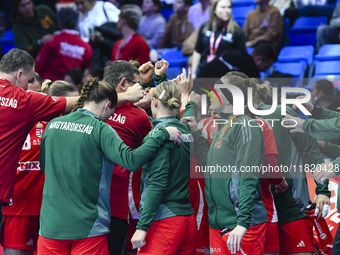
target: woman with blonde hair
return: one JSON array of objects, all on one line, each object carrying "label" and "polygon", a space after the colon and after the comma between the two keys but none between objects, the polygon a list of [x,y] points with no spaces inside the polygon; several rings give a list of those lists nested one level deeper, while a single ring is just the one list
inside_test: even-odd
[{"label": "woman with blonde hair", "polygon": [[[157,86],[153,93],[153,97],[151,105],[154,128],[156,130],[162,127],[175,126],[182,132],[184,139],[182,145],[178,147],[172,143],[168,143],[159,150],[153,159],[143,166],[143,171],[141,181],[140,217],[136,229],[137,229],[131,240],[134,248],[140,248],[137,254],[174,254],[191,255],[195,254],[196,241],[197,235],[197,225],[193,210],[190,201],[189,186],[190,164],[190,131],[188,127],[180,122],[176,117],[179,112],[181,104],[181,91],[178,85],[172,82],[166,81]],[[147,136],[143,142],[147,142],[150,138]]]},{"label": "woman with blonde hair", "polygon": [[40,220],[40,236],[38,242],[38,254],[108,254],[107,234],[109,230],[110,218],[110,188],[113,166],[115,162],[128,170],[136,171],[151,158],[169,138],[181,143],[180,133],[175,127],[159,128],[148,135],[150,139],[138,149],[134,150],[124,144],[116,132],[104,122],[113,114],[117,103],[117,93],[113,86],[104,81],[98,81],[94,78],[89,78],[84,85],[81,95],[72,113],[52,120],[46,128],[41,142],[40,159],[41,170],[45,173],[45,181]]},{"label": "woman with blonde hair", "polygon": [[232,4],[231,0],[213,0],[210,6],[210,17],[209,21],[203,24],[200,29],[196,44],[192,62],[193,78],[195,78],[198,67],[202,67],[213,60],[215,58],[223,55],[226,50],[232,49],[246,52],[245,41],[245,36],[242,29],[232,18],[232,13],[231,8]]}]

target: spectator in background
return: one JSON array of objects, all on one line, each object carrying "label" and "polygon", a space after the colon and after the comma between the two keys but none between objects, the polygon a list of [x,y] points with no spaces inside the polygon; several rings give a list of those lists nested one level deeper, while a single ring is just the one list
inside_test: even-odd
[{"label": "spectator in background", "polygon": [[255,3],[258,5],[256,9],[248,13],[245,23],[244,28],[244,32],[246,39],[246,47],[255,47],[263,43],[270,43],[278,50],[281,42],[283,34],[283,20],[281,15],[279,11],[276,7],[269,5],[269,0],[255,0]]},{"label": "spectator in background", "polygon": [[55,14],[51,9],[46,6],[42,5],[34,7],[32,0],[12,0],[12,7],[13,11],[12,22],[13,23],[12,27],[16,46],[20,49],[24,50],[31,54],[34,59],[37,55],[41,46],[45,44],[53,39],[52,33],[56,30],[56,18]]},{"label": "spectator in background", "polygon": [[75,67],[79,67],[84,70],[90,67],[92,56],[92,50],[90,45],[81,39],[78,32],[74,30],[76,28],[77,20],[77,13],[71,8],[62,8],[57,14],[58,23],[62,29],[61,33],[54,36],[53,40],[47,43],[43,46],[36,59],[36,71],[41,75],[43,79],[59,80],[63,79],[67,71]]},{"label": "spectator in background", "polygon": [[260,78],[260,72],[266,71],[277,59],[277,53],[275,49],[272,45],[266,43],[258,46],[249,54],[236,50],[229,49],[225,54],[218,58],[216,58],[200,70],[197,76],[201,78],[206,78],[210,77],[219,79],[227,73],[231,71],[237,71],[245,73],[248,76],[254,78]]},{"label": "spectator in background", "polygon": [[41,92],[42,82],[43,82],[41,77],[36,71],[34,74],[34,78],[30,81],[28,82],[28,86],[27,90],[30,91],[32,91]]},{"label": "spectator in background", "polygon": [[209,21],[209,10],[210,0],[200,0],[200,2],[190,7],[188,11],[188,20],[193,26],[194,30],[195,30],[201,27],[202,24],[208,21]]},{"label": "spectator in background", "polygon": [[245,40],[244,34],[241,28],[237,23],[233,21],[231,14],[231,6],[232,4],[230,0],[214,0],[210,6],[210,17],[209,21],[202,25],[199,31],[198,38],[197,40],[192,62],[192,75],[195,79],[198,66],[202,68],[216,57],[223,55],[229,49],[239,50],[246,53]]},{"label": "spectator in background", "polygon": [[82,82],[84,71],[80,68],[78,66],[67,71],[65,75],[63,80],[69,82],[73,84],[77,87],[78,91],[80,92],[82,88]]},{"label": "spectator in background", "polygon": [[181,45],[186,38],[188,38],[193,31],[193,27],[191,23],[188,22],[188,9],[192,4],[192,0],[175,0],[173,5],[173,9],[175,13],[171,15],[170,19],[166,26],[164,33],[158,46],[158,48],[169,48],[181,46]]},{"label": "spectator in background", "polygon": [[340,104],[339,99],[339,92],[335,93],[336,90],[334,88],[333,83],[327,80],[323,79],[316,81],[313,85],[311,93],[312,101],[314,104],[324,108],[326,108],[330,110],[336,111]]},{"label": "spectator in background", "polygon": [[159,12],[161,9],[161,4],[159,0],[143,0],[143,4],[142,7],[144,14],[141,19],[137,30],[146,40],[150,47],[157,48],[165,29],[166,25],[166,20]]},{"label": "spectator in background", "polygon": [[[90,42],[93,50],[92,69],[103,68],[105,64],[109,59],[105,58],[105,54],[109,56],[110,53],[102,54],[103,47],[101,43],[101,32],[95,32],[95,27],[100,27],[106,23],[113,22],[117,22],[120,11],[115,5],[109,2],[98,1],[92,0],[75,0],[75,3],[79,12],[78,23],[78,29],[80,33],[80,37],[86,42]],[[116,26],[113,23],[112,26]],[[111,53],[111,47],[109,51]]]},{"label": "spectator in background", "polygon": [[[86,42],[90,42],[90,32],[94,32],[94,28],[100,26],[105,23],[110,21],[114,22],[118,22],[118,16],[121,11],[111,3],[106,3],[102,1],[88,0],[75,0],[75,3],[79,12],[78,23],[78,28],[80,33],[80,37]],[[94,41],[97,38],[93,38]]]},{"label": "spectator in background", "polygon": [[128,4],[121,7],[121,11],[117,25],[117,29],[123,33],[123,38],[117,41],[113,48],[111,58],[112,61],[119,60],[125,60],[127,61],[132,60],[137,60],[141,65],[149,61],[149,55],[150,49],[142,36],[136,33],[137,28],[139,23],[142,16],[142,11],[140,7],[136,5],[132,5]]},{"label": "spectator in background", "polygon": [[340,27],[340,2],[338,2],[334,9],[332,17],[329,25],[320,25],[317,29],[317,42],[316,49],[318,52],[322,45],[329,44],[335,44],[340,43],[339,33]]}]

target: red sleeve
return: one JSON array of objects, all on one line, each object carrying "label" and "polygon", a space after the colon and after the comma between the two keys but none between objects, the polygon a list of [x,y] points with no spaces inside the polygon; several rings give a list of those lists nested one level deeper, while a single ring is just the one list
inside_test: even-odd
[{"label": "red sleeve", "polygon": [[182,119],[182,117],[185,111],[185,109],[184,109],[180,111],[180,119]]},{"label": "red sleeve", "polygon": [[266,154],[265,157],[264,165],[267,167],[267,171],[263,173],[265,174],[264,175],[271,184],[276,185],[280,184],[282,182],[283,178],[283,176],[279,168],[274,169],[276,168],[274,167],[278,165],[277,160],[277,155],[275,154]]},{"label": "red sleeve", "polygon": [[61,115],[65,109],[66,105],[66,98],[62,97],[52,97],[49,95],[47,95],[40,93],[29,91],[28,93],[27,91],[28,97],[28,108],[34,122],[41,121],[48,121],[52,119]]},{"label": "red sleeve", "polygon": [[51,63],[50,57],[52,56],[52,52],[50,50],[50,43],[47,43],[43,45],[37,56],[35,60],[36,65],[35,67],[35,71],[42,77],[43,77],[49,67]]},{"label": "red sleeve", "polygon": [[278,152],[274,135],[272,128],[269,122],[266,120],[260,118],[256,118],[256,120],[262,127],[263,134],[264,138],[265,151],[265,155],[270,154],[274,154],[278,155]]},{"label": "red sleeve", "polygon": [[136,54],[138,61],[140,64],[141,65],[149,61],[150,61],[150,49],[149,47],[143,38],[139,35],[138,45],[139,46],[135,48],[136,52]]}]

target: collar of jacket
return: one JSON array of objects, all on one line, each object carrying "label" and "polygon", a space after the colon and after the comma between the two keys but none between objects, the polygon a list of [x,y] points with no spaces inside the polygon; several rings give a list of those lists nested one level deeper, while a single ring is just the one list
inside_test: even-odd
[{"label": "collar of jacket", "polygon": [[229,118],[232,114],[233,113],[227,113],[220,111],[219,110],[219,114],[222,120],[223,119],[228,120]]},{"label": "collar of jacket", "polygon": [[171,115],[167,116],[166,116],[158,118],[152,121],[152,124],[153,122],[154,126],[158,126],[159,125],[163,126],[169,122],[172,122],[177,121],[176,117]]},{"label": "collar of jacket", "polygon": [[79,108],[76,110],[85,114],[89,115],[94,118],[98,120],[99,120],[99,117],[97,115],[90,111],[82,108]]}]

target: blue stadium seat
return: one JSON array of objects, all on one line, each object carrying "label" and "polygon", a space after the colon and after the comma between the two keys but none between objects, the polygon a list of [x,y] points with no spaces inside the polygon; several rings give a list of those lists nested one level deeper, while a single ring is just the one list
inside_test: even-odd
[{"label": "blue stadium seat", "polygon": [[247,49],[247,53],[250,54],[254,49],[254,47],[248,47]]},{"label": "blue stadium seat", "polygon": [[315,70],[314,72],[314,76],[319,75],[340,75],[340,60],[325,61],[321,61],[315,60],[317,61],[314,61]]},{"label": "blue stadium seat", "polygon": [[168,22],[170,18],[170,17],[174,12],[172,8],[167,8],[163,9],[163,7],[160,11],[160,15],[161,13]]},{"label": "blue stadium seat", "polygon": [[162,57],[164,59],[168,62],[169,62],[169,67],[173,67],[176,66],[182,68],[182,67],[186,67],[188,58],[182,55],[182,52],[177,50],[173,50],[175,51],[169,51],[165,53]]},{"label": "blue stadium seat", "polygon": [[299,17],[294,23],[291,29],[290,30],[290,44],[293,45],[316,45],[316,30],[318,26],[323,24],[327,24],[327,17],[325,16],[318,16],[314,17]]},{"label": "blue stadium seat", "polygon": [[313,62],[314,48],[312,45],[308,45],[304,46],[287,46],[281,49],[281,50],[278,56],[278,61],[281,62],[296,62],[305,61],[306,65],[310,65]]},{"label": "blue stadium seat", "polygon": [[325,45],[324,45],[320,48],[318,54],[314,56],[316,60],[324,61],[335,60],[340,60],[340,45],[338,44],[327,44]]},{"label": "blue stadium seat", "polygon": [[248,13],[256,8],[256,5],[248,5],[246,6],[233,6],[232,9],[232,13],[235,21],[236,21],[242,28],[245,22],[246,18],[246,17]]},{"label": "blue stadium seat", "polygon": [[233,0],[232,3],[233,7],[236,6],[242,6],[257,5],[254,2],[254,0]]},{"label": "blue stadium seat", "polygon": [[175,51],[177,50],[173,51],[169,51],[165,53],[162,57],[162,58],[168,62],[169,62],[169,67],[167,71],[168,80],[172,80],[172,79],[177,77],[177,75],[181,74],[182,70],[182,68],[187,66],[187,62],[188,58],[182,55],[181,51]]},{"label": "blue stadium seat", "polygon": [[282,62],[284,63],[279,62],[275,62],[273,65],[276,71],[278,71],[282,73],[290,74],[293,76],[291,80],[291,86],[294,87],[301,87],[302,85],[302,81],[306,71],[307,67],[305,61],[301,61],[297,62]]},{"label": "blue stadium seat", "polygon": [[15,48],[16,48],[15,42],[14,40],[14,36],[12,30],[6,30],[2,35],[0,39],[0,44],[2,48],[3,52],[3,54],[6,54],[10,49]]}]

